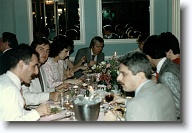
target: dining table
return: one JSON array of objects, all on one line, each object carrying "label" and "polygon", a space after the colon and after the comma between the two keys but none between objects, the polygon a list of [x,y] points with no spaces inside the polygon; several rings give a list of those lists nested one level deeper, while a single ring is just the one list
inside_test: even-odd
[{"label": "dining table", "polygon": [[[98,117],[97,121],[104,121],[104,118],[105,114],[109,108],[113,109],[113,106],[109,104],[110,103],[105,101],[106,90],[106,86],[104,85],[97,85],[94,81],[96,80],[91,80],[94,78],[90,78],[95,74],[89,74],[91,75],[85,74],[87,75],[83,77],[85,82],[83,84],[79,85],[71,85],[69,90],[67,92],[61,93],[62,97],[67,94],[71,94],[73,92],[74,95],[74,90],[78,90],[77,93],[76,95],[75,93],[75,97],[79,96],[77,95],[83,95],[81,96],[86,97],[87,94],[86,94],[88,90],[88,86],[93,86],[90,88],[94,88],[92,91],[96,97],[98,97],[102,99],[101,103],[100,104],[100,108]],[[77,121],[77,119],[75,117],[75,113],[74,108],[70,109],[67,108],[62,106],[64,104],[61,104],[61,100],[56,102],[52,101],[45,102],[49,104],[51,108],[57,108],[58,110],[59,111],[55,113],[51,113],[51,115],[47,116],[40,117],[39,121]],[[89,81],[87,78],[91,79]],[[91,91],[89,90],[90,91],[89,93],[91,94]],[[73,106],[73,104],[70,105]],[[76,94],[76,91],[75,92]],[[74,101],[74,98],[73,99]]]}]

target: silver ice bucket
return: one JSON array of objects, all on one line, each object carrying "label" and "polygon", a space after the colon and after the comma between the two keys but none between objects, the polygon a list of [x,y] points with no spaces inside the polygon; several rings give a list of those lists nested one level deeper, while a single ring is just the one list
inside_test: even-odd
[{"label": "silver ice bucket", "polygon": [[73,101],[73,109],[75,114],[75,118],[79,121],[96,121],[98,118],[100,110],[100,106],[101,100],[96,100],[93,102],[94,99],[91,100],[93,101],[89,101],[89,97],[82,97],[81,100],[81,102],[80,102],[76,100]]}]

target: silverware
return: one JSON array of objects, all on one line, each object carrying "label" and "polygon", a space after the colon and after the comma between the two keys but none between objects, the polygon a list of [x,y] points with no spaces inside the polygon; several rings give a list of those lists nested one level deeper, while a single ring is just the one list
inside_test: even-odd
[{"label": "silverware", "polygon": [[51,120],[52,121],[57,121],[62,119],[69,118],[74,115],[71,114],[69,115],[55,119]]}]

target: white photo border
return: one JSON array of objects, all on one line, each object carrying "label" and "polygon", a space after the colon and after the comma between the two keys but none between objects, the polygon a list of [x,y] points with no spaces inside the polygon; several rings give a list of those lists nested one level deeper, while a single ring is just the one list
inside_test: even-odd
[{"label": "white photo border", "polygon": [[157,122],[152,122],[148,123],[144,122],[121,122],[123,123],[117,122],[62,122],[58,122],[54,123],[48,122],[15,122],[17,123],[9,122],[0,122],[0,132],[5,133],[3,132],[10,133],[14,133],[18,131],[21,133],[35,133],[42,132],[51,133],[60,131],[65,132],[69,131],[71,132],[75,131],[79,132],[88,133],[94,132],[96,131],[101,133],[105,132],[116,133],[121,131],[138,133],[142,132],[155,133],[169,132],[180,133],[188,133],[192,132],[192,118],[191,114],[192,110],[191,106],[192,96],[192,87],[190,83],[192,72],[191,66],[192,52],[191,36],[192,26],[191,28],[192,20],[192,0],[181,0],[181,29],[181,68],[182,86],[181,88],[183,97],[182,98],[182,107],[183,121],[180,123],[175,122],[175,123],[162,122],[162,123]]}]

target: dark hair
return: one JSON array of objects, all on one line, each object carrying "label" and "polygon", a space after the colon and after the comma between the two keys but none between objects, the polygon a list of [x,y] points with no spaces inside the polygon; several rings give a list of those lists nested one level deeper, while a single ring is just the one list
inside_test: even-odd
[{"label": "dark hair", "polygon": [[8,42],[8,46],[11,48],[16,48],[18,45],[18,41],[15,34],[8,32],[4,32],[2,35],[2,41],[4,42]]},{"label": "dark hair", "polygon": [[111,25],[105,25],[103,28],[104,32],[105,31],[113,32],[113,29]]},{"label": "dark hair", "polygon": [[151,77],[151,73],[152,67],[149,60],[145,54],[141,52],[137,51],[136,52],[132,52],[128,53],[122,57],[119,57],[118,59],[119,63],[121,63],[128,67],[128,69],[133,73],[131,74],[135,75],[140,72],[143,72],[145,75],[147,79],[151,79],[152,75]]},{"label": "dark hair", "polygon": [[103,38],[99,36],[95,36],[95,37],[91,39],[93,40],[91,40],[89,48],[92,48],[95,44],[99,43],[103,43],[103,48],[104,46],[104,42]]},{"label": "dark hair", "polygon": [[124,26],[120,24],[117,24],[115,27],[115,31],[118,29],[124,30]]},{"label": "dark hair", "polygon": [[70,30],[66,31],[66,35],[69,39],[73,40],[77,40],[78,38],[78,34],[77,30],[73,29],[68,29]]},{"label": "dark hair", "polygon": [[159,36],[155,35],[152,35],[148,37],[144,43],[143,50],[143,51],[147,56],[148,54],[151,58],[155,59],[159,59],[165,57],[166,57],[166,56],[163,46],[162,46],[160,41]]},{"label": "dark hair", "polygon": [[40,37],[36,38],[31,44],[31,48],[32,47],[34,51],[38,45],[43,45],[41,44],[50,45],[50,43],[48,39]]},{"label": "dark hair", "polygon": [[70,50],[71,43],[68,38],[64,35],[59,35],[55,37],[54,37],[53,41],[50,45],[50,52],[49,57],[54,57],[58,56],[60,52],[64,49],[68,49],[69,48]]},{"label": "dark hair", "polygon": [[146,33],[142,33],[138,36],[137,41],[140,42],[145,41],[147,38],[148,37],[150,36]]},{"label": "dark hair", "polygon": [[21,59],[22,60],[23,60],[25,64],[29,64],[31,62],[32,56],[34,53],[38,58],[39,54],[37,52],[32,49],[29,45],[25,44],[22,44],[18,45],[15,49],[11,49],[4,53],[7,61],[7,67],[9,71],[11,68],[15,68]]},{"label": "dark hair", "polygon": [[180,48],[178,39],[170,32],[164,32],[160,34],[160,37],[161,43],[164,47],[166,53],[167,52],[171,49],[172,50],[174,54],[180,54]]}]

